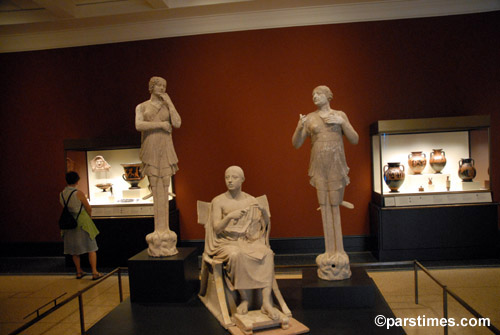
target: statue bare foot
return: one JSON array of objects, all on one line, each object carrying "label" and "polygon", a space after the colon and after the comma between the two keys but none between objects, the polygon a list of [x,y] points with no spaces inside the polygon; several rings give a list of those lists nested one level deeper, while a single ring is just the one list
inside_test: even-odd
[{"label": "statue bare foot", "polygon": [[246,300],[244,300],[238,305],[236,310],[237,314],[247,314],[248,312],[248,301]]},{"label": "statue bare foot", "polygon": [[278,310],[268,303],[264,302],[261,308],[261,312],[266,315],[273,320],[278,320],[280,316]]}]

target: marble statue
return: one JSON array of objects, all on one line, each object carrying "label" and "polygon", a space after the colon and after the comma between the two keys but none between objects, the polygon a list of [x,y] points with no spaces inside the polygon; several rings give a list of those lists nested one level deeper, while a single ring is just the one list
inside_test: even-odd
[{"label": "marble statue", "polygon": [[199,298],[210,311],[232,335],[252,334],[255,329],[267,334],[300,334],[309,332],[309,328],[294,319],[279,289],[274,272],[274,254],[269,245],[270,221],[269,204],[265,195],[256,198],[242,191],[242,185],[245,180],[243,169],[232,165],[225,172],[226,192],[217,196],[209,203],[201,201],[197,202],[198,223],[205,225],[205,247],[202,260]]},{"label": "marble statue", "polygon": [[344,112],[332,109],[329,102],[333,97],[331,90],[326,86],[318,86],[313,91],[313,101],[316,106],[317,110],[307,115],[300,115],[299,121],[292,138],[293,146],[298,150],[309,136],[312,144],[309,169],[310,184],[316,188],[321,212],[325,242],[325,253],[316,257],[319,278],[326,280],[340,280],[350,278],[351,274],[348,255],[344,252],[341,227],[340,205],[353,209],[353,205],[343,200],[344,190],[350,181],[348,175],[349,169],[346,163],[343,140],[343,134],[351,144],[358,144],[359,136],[350,123],[347,116]]},{"label": "marble statue", "polygon": [[266,209],[261,206],[254,197],[242,191],[242,185],[245,179],[243,171],[240,167],[232,166],[225,171],[225,179],[228,191],[212,199],[211,217],[206,228],[205,252],[213,258],[224,262],[226,273],[229,279],[228,283],[232,290],[238,290],[240,297],[240,302],[236,310],[238,314],[246,314],[248,310],[248,290],[255,289],[262,289],[262,305],[261,312],[267,315],[274,320],[279,318],[278,310],[273,305],[271,293],[274,276],[274,254],[267,243],[266,237],[268,233],[269,217]]},{"label": "marble statue", "polygon": [[160,77],[152,77],[149,82],[150,99],[136,106],[136,116],[135,121],[136,129],[142,133],[140,156],[142,163],[141,174],[147,175],[154,200],[154,231],[145,237],[148,244],[148,252],[150,256],[155,257],[169,256],[177,254],[176,244],[178,236],[169,228],[169,188],[171,176],[178,171],[178,160],[174,148],[172,138],[172,129],[181,127],[181,119],[169,96],[166,92],[167,81]]},{"label": "marble statue", "polygon": [[92,159],[91,162],[91,167],[93,172],[100,171],[109,171],[109,170],[111,167],[104,158],[103,156],[99,155],[98,155]]}]

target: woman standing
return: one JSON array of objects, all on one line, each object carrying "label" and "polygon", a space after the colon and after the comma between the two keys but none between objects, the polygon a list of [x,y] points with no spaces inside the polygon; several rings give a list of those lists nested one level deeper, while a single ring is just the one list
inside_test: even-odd
[{"label": "woman standing", "polygon": [[76,268],[76,279],[81,279],[86,273],[82,271],[80,263],[80,255],[88,253],[89,261],[92,271],[92,279],[96,280],[102,277],[102,274],[97,271],[97,257],[96,252],[98,249],[95,238],[99,232],[93,222],[90,216],[92,211],[91,207],[82,191],[76,189],[80,178],[77,172],[71,171],[66,174],[66,179],[67,185],[60,195],[60,202],[63,207],[66,202],[69,212],[77,219],[78,225],[75,229],[62,230],[62,234],[64,242],[64,254],[71,254]]}]

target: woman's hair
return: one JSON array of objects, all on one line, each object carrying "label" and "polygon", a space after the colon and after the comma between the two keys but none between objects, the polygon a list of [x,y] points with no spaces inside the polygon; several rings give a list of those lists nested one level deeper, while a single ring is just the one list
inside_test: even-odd
[{"label": "woman's hair", "polygon": [[325,94],[325,95],[329,101],[330,100],[333,98],[333,95],[331,91],[328,87],[324,85],[320,85],[313,90],[313,94],[317,91],[321,93]]},{"label": "woman's hair", "polygon": [[239,174],[240,176],[243,180],[245,179],[244,174],[244,173],[241,167],[237,166],[231,166],[227,168],[225,172],[225,176],[231,170],[232,170]]},{"label": "woman's hair", "polygon": [[166,86],[166,80],[164,78],[156,76],[155,76],[151,78],[149,82],[149,92],[151,93],[153,90],[155,84],[160,83],[165,83]]},{"label": "woman's hair", "polygon": [[72,185],[77,183],[80,179],[80,178],[77,172],[71,171],[67,173],[66,172],[65,178],[68,185]]}]

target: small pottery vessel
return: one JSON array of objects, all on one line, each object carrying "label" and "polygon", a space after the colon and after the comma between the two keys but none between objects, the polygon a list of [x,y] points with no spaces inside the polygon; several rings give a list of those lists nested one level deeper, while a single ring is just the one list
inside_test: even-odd
[{"label": "small pottery vessel", "polygon": [[404,166],[398,162],[390,162],[383,167],[384,175],[384,180],[387,185],[391,190],[391,192],[398,192],[398,190],[403,183],[405,178]]},{"label": "small pottery vessel", "polygon": [[100,189],[104,192],[108,191],[106,190],[112,187],[111,186],[114,184],[108,183],[104,184],[96,184],[95,186]]},{"label": "small pottery vessel", "polygon": [[140,188],[138,185],[140,181],[144,178],[141,174],[140,167],[141,169],[142,163],[132,163],[128,164],[121,164],[124,169],[125,173],[121,177],[126,181],[131,184],[131,188],[130,186],[129,189],[136,189]]},{"label": "small pottery vessel", "polygon": [[440,173],[443,168],[444,168],[446,164],[447,159],[446,161],[445,153],[443,149],[431,149],[434,151],[430,153],[430,158],[429,163],[432,168],[436,173]]},{"label": "small pottery vessel", "polygon": [[421,151],[417,151],[415,152],[410,152],[412,153],[408,155],[408,164],[411,171],[415,174],[420,174],[425,168],[427,161],[425,153]]},{"label": "small pottery vessel", "polygon": [[471,158],[462,158],[459,162],[459,167],[458,174],[460,178],[461,178],[463,182],[471,182],[474,178],[476,175],[476,170],[474,166],[475,164],[474,160]]}]

